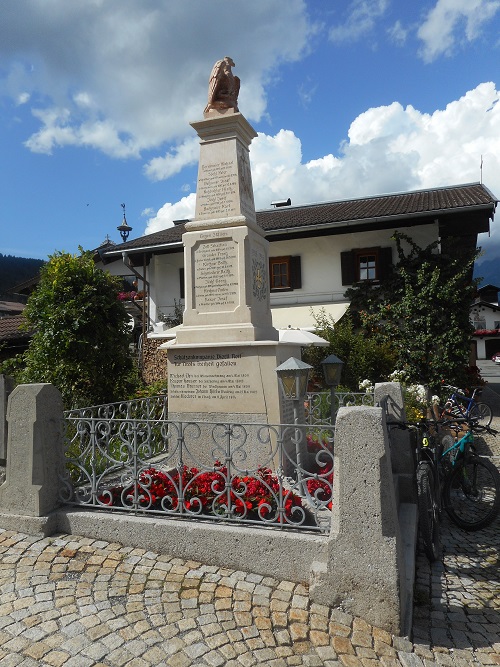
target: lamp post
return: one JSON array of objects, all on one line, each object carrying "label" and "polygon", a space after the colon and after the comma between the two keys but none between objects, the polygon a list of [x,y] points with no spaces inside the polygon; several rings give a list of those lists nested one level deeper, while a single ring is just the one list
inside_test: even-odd
[{"label": "lamp post", "polygon": [[336,356],[332,354],[325,358],[321,363],[326,384],[330,387],[331,399],[331,423],[334,424],[335,420],[335,388],[339,383],[344,362]]},{"label": "lamp post", "polygon": [[312,366],[301,361],[293,357],[291,357],[276,369],[281,390],[285,398],[293,402],[293,407],[295,430],[295,439],[296,473],[300,492],[304,494],[303,481],[303,474],[301,450],[301,445],[305,440],[305,436],[298,427],[300,420],[301,412],[300,407],[306,395],[309,376]]},{"label": "lamp post", "polygon": [[131,231],[132,231],[132,227],[127,224],[125,213],[125,204],[121,204],[121,206],[123,210],[123,221],[121,225],[117,227],[118,232],[119,231],[122,238],[123,242],[126,242]]}]

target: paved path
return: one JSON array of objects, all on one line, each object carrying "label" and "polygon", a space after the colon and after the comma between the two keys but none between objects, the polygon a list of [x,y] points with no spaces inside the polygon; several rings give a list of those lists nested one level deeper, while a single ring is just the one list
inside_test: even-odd
[{"label": "paved path", "polygon": [[[500,665],[500,522],[478,533],[465,533],[445,522],[443,529],[444,559],[430,567],[424,556],[418,557],[415,615],[413,641],[394,636],[344,612],[311,603],[305,586],[253,574],[217,568],[105,542],[65,535],[42,539],[0,530],[0,667],[47,665],[73,667],[107,666],[156,667],[246,667],[250,665],[328,667],[339,665],[346,667],[430,667],[434,665]],[[489,437],[482,447],[500,466],[500,443]]]}]

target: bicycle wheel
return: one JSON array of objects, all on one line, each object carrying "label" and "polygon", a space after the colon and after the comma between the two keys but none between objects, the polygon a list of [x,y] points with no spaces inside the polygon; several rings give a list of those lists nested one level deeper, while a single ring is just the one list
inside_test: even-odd
[{"label": "bicycle wheel", "polygon": [[432,562],[439,558],[441,549],[440,544],[439,515],[439,509],[437,501],[435,497],[434,474],[430,463],[426,462],[421,462],[417,469],[417,493],[419,517],[419,528],[425,552],[430,561]]},{"label": "bicycle wheel", "polygon": [[471,456],[465,461],[460,461],[446,479],[443,494],[443,500],[444,506],[452,521],[464,530],[471,531],[477,530],[487,526],[493,522],[500,510],[500,474],[497,469],[489,460],[475,456]]},{"label": "bicycle wheel", "polygon": [[481,402],[476,402],[472,407],[470,411],[470,415],[471,419],[476,420],[480,426],[489,426],[492,420],[492,411],[489,405]]}]

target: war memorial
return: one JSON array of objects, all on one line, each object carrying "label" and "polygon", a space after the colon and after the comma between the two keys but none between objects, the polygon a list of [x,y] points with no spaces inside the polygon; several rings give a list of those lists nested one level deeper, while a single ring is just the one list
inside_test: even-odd
[{"label": "war memorial", "polygon": [[[396,447],[389,441],[385,419],[405,414],[400,386],[388,383],[375,388],[375,407],[342,407],[336,415],[332,468],[329,499],[310,493],[303,477],[318,480],[298,458],[305,448],[307,426],[300,401],[287,401],[280,389],[276,371],[291,359],[300,360],[300,345],[280,342],[269,311],[268,244],[256,223],[249,154],[255,132],[238,109],[239,79],[232,74],[233,61],[227,56],[215,64],[209,80],[208,102],[201,119],[191,124],[201,138],[196,213],[184,235],[186,313],[174,341],[166,343],[169,382],[168,415],[140,416],[124,403],[117,408],[90,409],[63,414],[59,391],[50,385],[22,385],[0,395],[0,404],[7,418],[6,479],[0,487],[0,528],[38,535],[71,534],[142,548],[219,567],[225,567],[307,584],[312,602],[342,609],[392,633],[404,633],[411,623],[416,527],[416,508],[400,480],[407,480],[409,461],[404,452],[410,445],[402,436]],[[207,517],[196,497],[189,508],[185,502],[187,488],[177,487],[178,497],[164,496],[160,504],[153,506],[151,466],[164,464],[164,478],[176,483],[178,470],[194,461],[216,477],[210,492],[227,497],[216,517]],[[278,482],[280,496],[257,511],[257,519],[245,522],[246,509],[237,517],[230,498],[235,495],[241,499],[262,464],[259,447],[264,443],[273,454],[264,461]],[[223,463],[213,463],[218,444],[212,435],[220,426],[227,444],[236,431],[245,434],[234,458],[228,449],[219,448]],[[108,458],[114,475],[121,481],[119,507],[113,506],[113,491],[101,488],[112,472],[95,467]],[[327,518],[326,531],[305,522],[307,502]],[[303,518],[294,524],[282,503],[291,492],[302,495],[295,513]],[[68,457],[68,426],[74,446],[79,445],[84,462]],[[283,457],[293,460],[295,470],[289,480],[283,480]],[[251,426],[275,433],[267,442],[253,433]],[[240,487],[221,467],[237,467]],[[278,456],[275,441],[285,444]],[[181,452],[186,458],[174,461],[173,455]]]}]

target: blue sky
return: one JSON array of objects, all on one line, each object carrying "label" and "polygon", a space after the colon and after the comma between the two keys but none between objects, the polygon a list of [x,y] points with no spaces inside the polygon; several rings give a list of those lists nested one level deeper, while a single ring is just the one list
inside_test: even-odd
[{"label": "blue sky", "polygon": [[[229,54],[235,62],[234,74],[241,78],[239,108],[259,134],[250,147],[256,208],[267,208],[273,200],[291,197],[293,204],[330,200],[479,181],[482,155],[484,184],[500,198],[500,0],[273,0],[56,0],[2,0],[0,7],[0,253],[43,259],[56,250],[94,249],[108,236],[117,243],[124,202],[133,238],[157,230],[193,214],[199,145],[189,122],[200,119],[206,102],[208,78],[215,61]],[[500,257],[500,208],[490,236],[479,237],[487,259]]]}]

